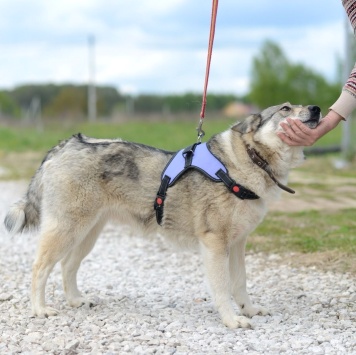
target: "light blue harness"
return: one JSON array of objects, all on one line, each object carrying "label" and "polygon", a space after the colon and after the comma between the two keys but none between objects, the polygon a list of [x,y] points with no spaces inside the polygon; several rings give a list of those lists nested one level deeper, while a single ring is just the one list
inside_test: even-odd
[{"label": "light blue harness", "polygon": [[211,153],[206,143],[196,143],[188,147],[177,152],[168,163],[162,173],[161,180],[161,184],[155,200],[154,207],[156,214],[157,223],[161,225],[162,224],[164,200],[165,200],[167,189],[175,184],[179,179],[187,170],[192,169],[197,170],[206,176],[214,182],[223,182],[231,192],[241,199],[258,199],[259,197],[253,192],[235,182],[229,175],[227,169],[221,161]]}]

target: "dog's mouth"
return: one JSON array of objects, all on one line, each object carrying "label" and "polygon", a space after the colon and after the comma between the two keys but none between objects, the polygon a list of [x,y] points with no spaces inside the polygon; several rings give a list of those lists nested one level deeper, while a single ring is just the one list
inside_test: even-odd
[{"label": "dog's mouth", "polygon": [[317,127],[319,123],[320,119],[320,116],[319,118],[313,119],[315,118],[302,122],[310,128],[313,129]]},{"label": "dog's mouth", "polygon": [[321,117],[321,111],[320,107],[313,105],[307,106],[310,113],[310,118],[302,122],[310,128],[313,129],[317,127],[320,121]]}]

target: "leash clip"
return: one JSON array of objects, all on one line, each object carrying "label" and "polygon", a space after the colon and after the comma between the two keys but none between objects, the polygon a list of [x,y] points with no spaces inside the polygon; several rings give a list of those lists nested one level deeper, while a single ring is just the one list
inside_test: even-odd
[{"label": "leash clip", "polygon": [[202,137],[206,136],[205,135],[205,133],[203,129],[202,128],[203,122],[202,118],[200,118],[198,127],[196,129],[198,133],[197,142],[200,143],[201,143]]}]

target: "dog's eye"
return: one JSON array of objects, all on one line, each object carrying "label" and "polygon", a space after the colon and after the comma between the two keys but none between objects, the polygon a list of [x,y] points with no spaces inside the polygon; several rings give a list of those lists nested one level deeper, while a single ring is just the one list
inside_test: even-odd
[{"label": "dog's eye", "polygon": [[284,106],[280,109],[283,111],[290,111],[291,109],[291,108],[287,106]]}]

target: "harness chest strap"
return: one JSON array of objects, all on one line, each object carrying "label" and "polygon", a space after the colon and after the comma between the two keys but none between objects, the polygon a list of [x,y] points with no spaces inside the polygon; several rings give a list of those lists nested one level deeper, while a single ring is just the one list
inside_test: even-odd
[{"label": "harness chest strap", "polygon": [[173,156],[166,166],[162,173],[161,182],[155,201],[154,206],[156,214],[157,223],[161,225],[163,214],[164,201],[166,197],[167,189],[175,184],[186,171],[193,168],[206,176],[214,182],[223,182],[229,190],[237,197],[243,200],[246,199],[258,199],[259,197],[255,193],[239,184],[229,176],[227,169],[221,161],[211,153],[206,143],[195,143],[193,145],[181,150]]}]

